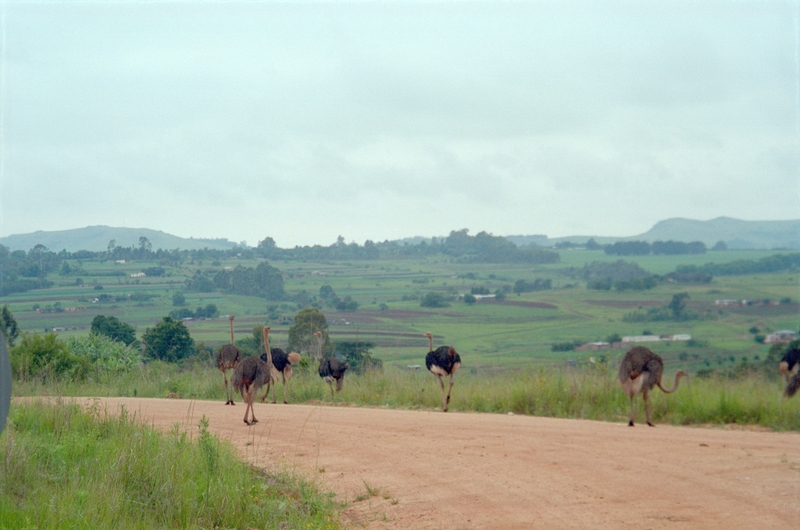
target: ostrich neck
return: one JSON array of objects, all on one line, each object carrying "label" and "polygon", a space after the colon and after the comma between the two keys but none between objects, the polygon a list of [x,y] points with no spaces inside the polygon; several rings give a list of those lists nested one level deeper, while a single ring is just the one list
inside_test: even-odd
[{"label": "ostrich neck", "polygon": [[230,328],[231,344],[232,345],[234,345],[234,336],[233,319],[229,319]]},{"label": "ostrich neck", "polygon": [[670,389],[666,389],[662,386],[661,386],[659,382],[659,386],[663,392],[670,394],[673,393],[678,388],[680,379],[684,374],[683,374],[679,372],[675,374],[675,376],[674,383],[672,388]]},{"label": "ostrich neck", "polygon": [[271,348],[270,348],[268,336],[268,330],[267,332],[265,328],[263,335],[264,342],[267,358],[267,364],[271,366],[272,364]]},{"label": "ostrich neck", "polygon": [[429,351],[433,351],[433,343],[432,336],[429,336]]}]

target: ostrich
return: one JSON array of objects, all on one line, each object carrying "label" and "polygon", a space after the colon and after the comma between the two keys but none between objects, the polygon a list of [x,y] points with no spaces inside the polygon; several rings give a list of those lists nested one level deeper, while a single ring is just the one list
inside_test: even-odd
[{"label": "ostrich", "polygon": [[334,397],[334,392],[333,383],[336,382],[336,391],[341,391],[343,387],[345,373],[349,365],[334,357],[322,359],[322,332],[317,332],[313,334],[318,338],[317,356],[320,361],[318,372],[320,377],[324,379],[329,384],[332,398]]},{"label": "ostrich", "polygon": [[229,369],[234,370],[241,359],[241,352],[234,344],[234,333],[233,324],[234,316],[230,315],[229,318],[231,342],[223,346],[218,350],[216,358],[216,364],[223,374],[227,398],[226,405],[235,405],[232,392],[228,385],[228,380],[226,372]]},{"label": "ostrich", "polygon": [[644,400],[647,424],[652,427],[648,401],[648,392],[656,386],[666,393],[672,393],[677,389],[680,377],[689,376],[686,372],[680,370],[676,372],[673,389],[666,390],[661,383],[663,372],[663,359],[645,347],[637,346],[628,351],[623,358],[619,370],[618,379],[623,389],[630,398],[631,402],[631,408],[629,426],[634,426],[634,418],[633,399],[636,394],[641,392]]},{"label": "ostrich", "polygon": [[[432,333],[426,333],[423,335],[429,339],[429,351],[426,356],[425,362],[427,367],[438,379],[442,393],[443,403],[443,411],[447,412],[450,400],[450,395],[454,382],[454,375],[461,366],[461,360],[459,355],[454,348],[447,346],[441,346],[434,351],[433,348],[433,337]],[[448,375],[450,376],[449,388],[445,397],[445,389],[443,377]]]},{"label": "ostrich", "polygon": [[787,384],[784,394],[785,397],[792,397],[800,388],[800,343],[791,345],[779,363],[779,370],[786,380]]},{"label": "ostrich", "polygon": [[[286,383],[290,380],[293,373],[292,365],[300,362],[301,358],[299,354],[295,352],[291,352],[287,355],[281,348],[271,348],[272,364],[272,371],[270,380],[267,384],[265,393],[260,398],[262,404],[268,396],[271,386],[273,390],[273,404],[276,403],[276,389],[278,376],[282,377],[283,387],[283,403],[287,405],[286,394]],[[261,357],[262,361],[267,361],[267,356],[265,352]]]},{"label": "ostrich", "polygon": [[[262,360],[260,356],[251,356],[247,357],[238,364],[233,373],[232,382],[234,389],[241,392],[242,397],[247,406],[244,417],[244,421],[248,426],[258,422],[254,415],[253,404],[254,399],[260,387],[268,383],[270,379],[272,366],[271,352],[268,341],[269,327],[263,327],[263,339],[267,358],[266,362]],[[248,411],[249,411],[252,419],[248,421]]]}]

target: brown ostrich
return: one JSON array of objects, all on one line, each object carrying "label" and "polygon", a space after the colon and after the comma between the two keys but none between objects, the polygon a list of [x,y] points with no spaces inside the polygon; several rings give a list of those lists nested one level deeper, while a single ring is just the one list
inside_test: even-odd
[{"label": "brown ostrich", "polygon": [[[253,403],[259,389],[270,381],[272,365],[271,352],[269,347],[268,336],[270,327],[263,327],[263,339],[266,351],[267,361],[263,361],[260,356],[251,356],[247,357],[240,362],[235,369],[231,381],[235,390],[240,391],[243,399],[247,406],[244,417],[244,421],[248,426],[258,422],[254,415]],[[248,412],[249,410],[251,419],[248,422]]]},{"label": "brown ostrich", "polygon": [[[281,377],[283,385],[283,403],[287,405],[286,394],[286,383],[291,379],[293,372],[292,365],[300,362],[301,356],[295,352],[285,353],[285,351],[279,348],[271,348],[272,362],[272,369],[270,381],[266,386],[266,390],[260,398],[260,402],[264,403],[272,387],[273,395],[272,403],[276,404],[276,389],[278,377]],[[260,355],[263,361],[267,361],[267,355],[265,353]]]},{"label": "brown ostrich", "polygon": [[644,400],[647,424],[652,427],[648,401],[648,393],[656,386],[666,393],[671,394],[678,388],[680,377],[689,376],[686,372],[680,370],[675,373],[674,387],[668,390],[663,387],[661,383],[663,372],[663,362],[662,358],[645,347],[637,346],[628,351],[622,359],[618,375],[619,382],[623,389],[630,398],[631,405],[629,426],[634,426],[634,416],[633,399],[636,394],[641,392]]},{"label": "brown ostrich", "polygon": [[345,373],[349,367],[348,364],[334,357],[330,357],[325,359],[322,358],[322,333],[317,331],[314,335],[318,338],[317,356],[320,361],[318,371],[319,375],[325,382],[329,384],[332,398],[334,397],[334,389],[333,384],[336,383],[336,392],[341,391],[343,387]]},{"label": "brown ostrich", "polygon": [[[433,348],[433,336],[430,332],[423,335],[429,339],[429,351],[426,356],[426,365],[429,371],[437,376],[442,393],[443,405],[443,411],[447,412],[449,405],[452,388],[454,384],[454,375],[461,366],[461,360],[459,355],[454,348],[447,346],[441,346],[434,351]],[[450,376],[449,388],[445,396],[445,388],[443,380],[445,376]]]},{"label": "brown ostrich", "polygon": [[234,344],[234,331],[233,324],[234,316],[229,316],[230,334],[231,339],[230,344],[222,345],[216,354],[216,364],[223,374],[227,399],[225,405],[235,405],[233,398],[233,393],[228,385],[227,370],[236,368],[241,359],[241,352]]}]

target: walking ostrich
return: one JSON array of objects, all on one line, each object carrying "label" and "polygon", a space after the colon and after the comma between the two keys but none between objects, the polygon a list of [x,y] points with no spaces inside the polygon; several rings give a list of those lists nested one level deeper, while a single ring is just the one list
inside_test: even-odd
[{"label": "walking ostrich", "polygon": [[673,389],[666,390],[661,383],[663,372],[663,359],[645,347],[637,346],[628,351],[623,358],[620,367],[618,377],[621,386],[630,398],[631,406],[629,426],[634,426],[634,416],[633,399],[636,394],[641,392],[644,400],[647,424],[652,427],[648,399],[649,392],[656,386],[666,393],[671,394],[678,388],[680,377],[689,376],[686,372],[680,370],[676,372]]},{"label": "walking ostrich", "polygon": [[[235,369],[232,378],[232,383],[235,390],[240,391],[243,399],[247,406],[245,412],[244,421],[248,426],[258,422],[254,415],[253,402],[260,387],[268,383],[270,379],[272,366],[271,351],[269,347],[268,336],[270,327],[263,327],[263,339],[267,358],[266,362],[262,360],[260,356],[251,356],[247,357],[240,362]],[[250,412],[251,420],[248,421],[248,411]]]},{"label": "walking ostrich", "polygon": [[[288,404],[286,397],[286,383],[291,379],[293,372],[292,365],[300,362],[301,356],[295,352],[291,352],[287,354],[280,348],[271,348],[272,364],[271,380],[267,383],[265,392],[259,400],[263,403],[267,397],[271,387],[273,391],[273,396],[272,403],[276,404],[276,392],[277,380],[279,376],[282,378],[283,388],[283,403]],[[267,361],[266,353],[261,354],[262,361]]]},{"label": "walking ostrich", "polygon": [[317,332],[313,334],[318,338],[317,355],[320,361],[318,372],[320,377],[322,378],[329,384],[332,398],[334,397],[334,392],[333,383],[336,382],[336,391],[341,391],[343,387],[345,373],[349,367],[348,364],[334,357],[322,359],[322,332]]},{"label": "walking ostrich", "polygon": [[[427,367],[438,379],[442,393],[443,405],[443,411],[447,412],[450,400],[450,396],[454,382],[454,375],[461,366],[461,360],[459,355],[454,348],[447,346],[441,346],[434,351],[433,348],[433,337],[432,333],[426,333],[423,335],[429,339],[429,351],[426,356],[425,362]],[[445,397],[445,389],[443,377],[448,375],[450,376],[449,388]]]},{"label": "walking ostrich", "polygon": [[784,394],[785,397],[792,397],[800,388],[800,343],[791,345],[779,363],[779,371],[784,377],[787,383]]},{"label": "walking ostrich", "polygon": [[234,333],[233,324],[234,316],[230,315],[229,318],[231,340],[230,344],[223,345],[218,351],[216,357],[216,364],[223,374],[227,399],[225,405],[235,405],[233,398],[233,393],[228,384],[228,380],[226,372],[229,369],[234,370],[241,359],[241,352],[234,344]]}]

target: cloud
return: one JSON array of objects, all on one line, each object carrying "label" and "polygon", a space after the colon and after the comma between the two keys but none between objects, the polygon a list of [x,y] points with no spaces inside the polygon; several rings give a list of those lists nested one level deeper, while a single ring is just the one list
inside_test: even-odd
[{"label": "cloud", "polygon": [[338,235],[357,240],[445,234],[461,227],[498,234],[633,235],[668,217],[797,218],[798,205],[796,9],[783,3],[705,3],[595,4],[587,2],[354,3],[20,4],[7,5],[1,234],[105,224],[149,227],[185,236],[222,237],[254,243],[270,234],[283,246],[333,242]]}]

